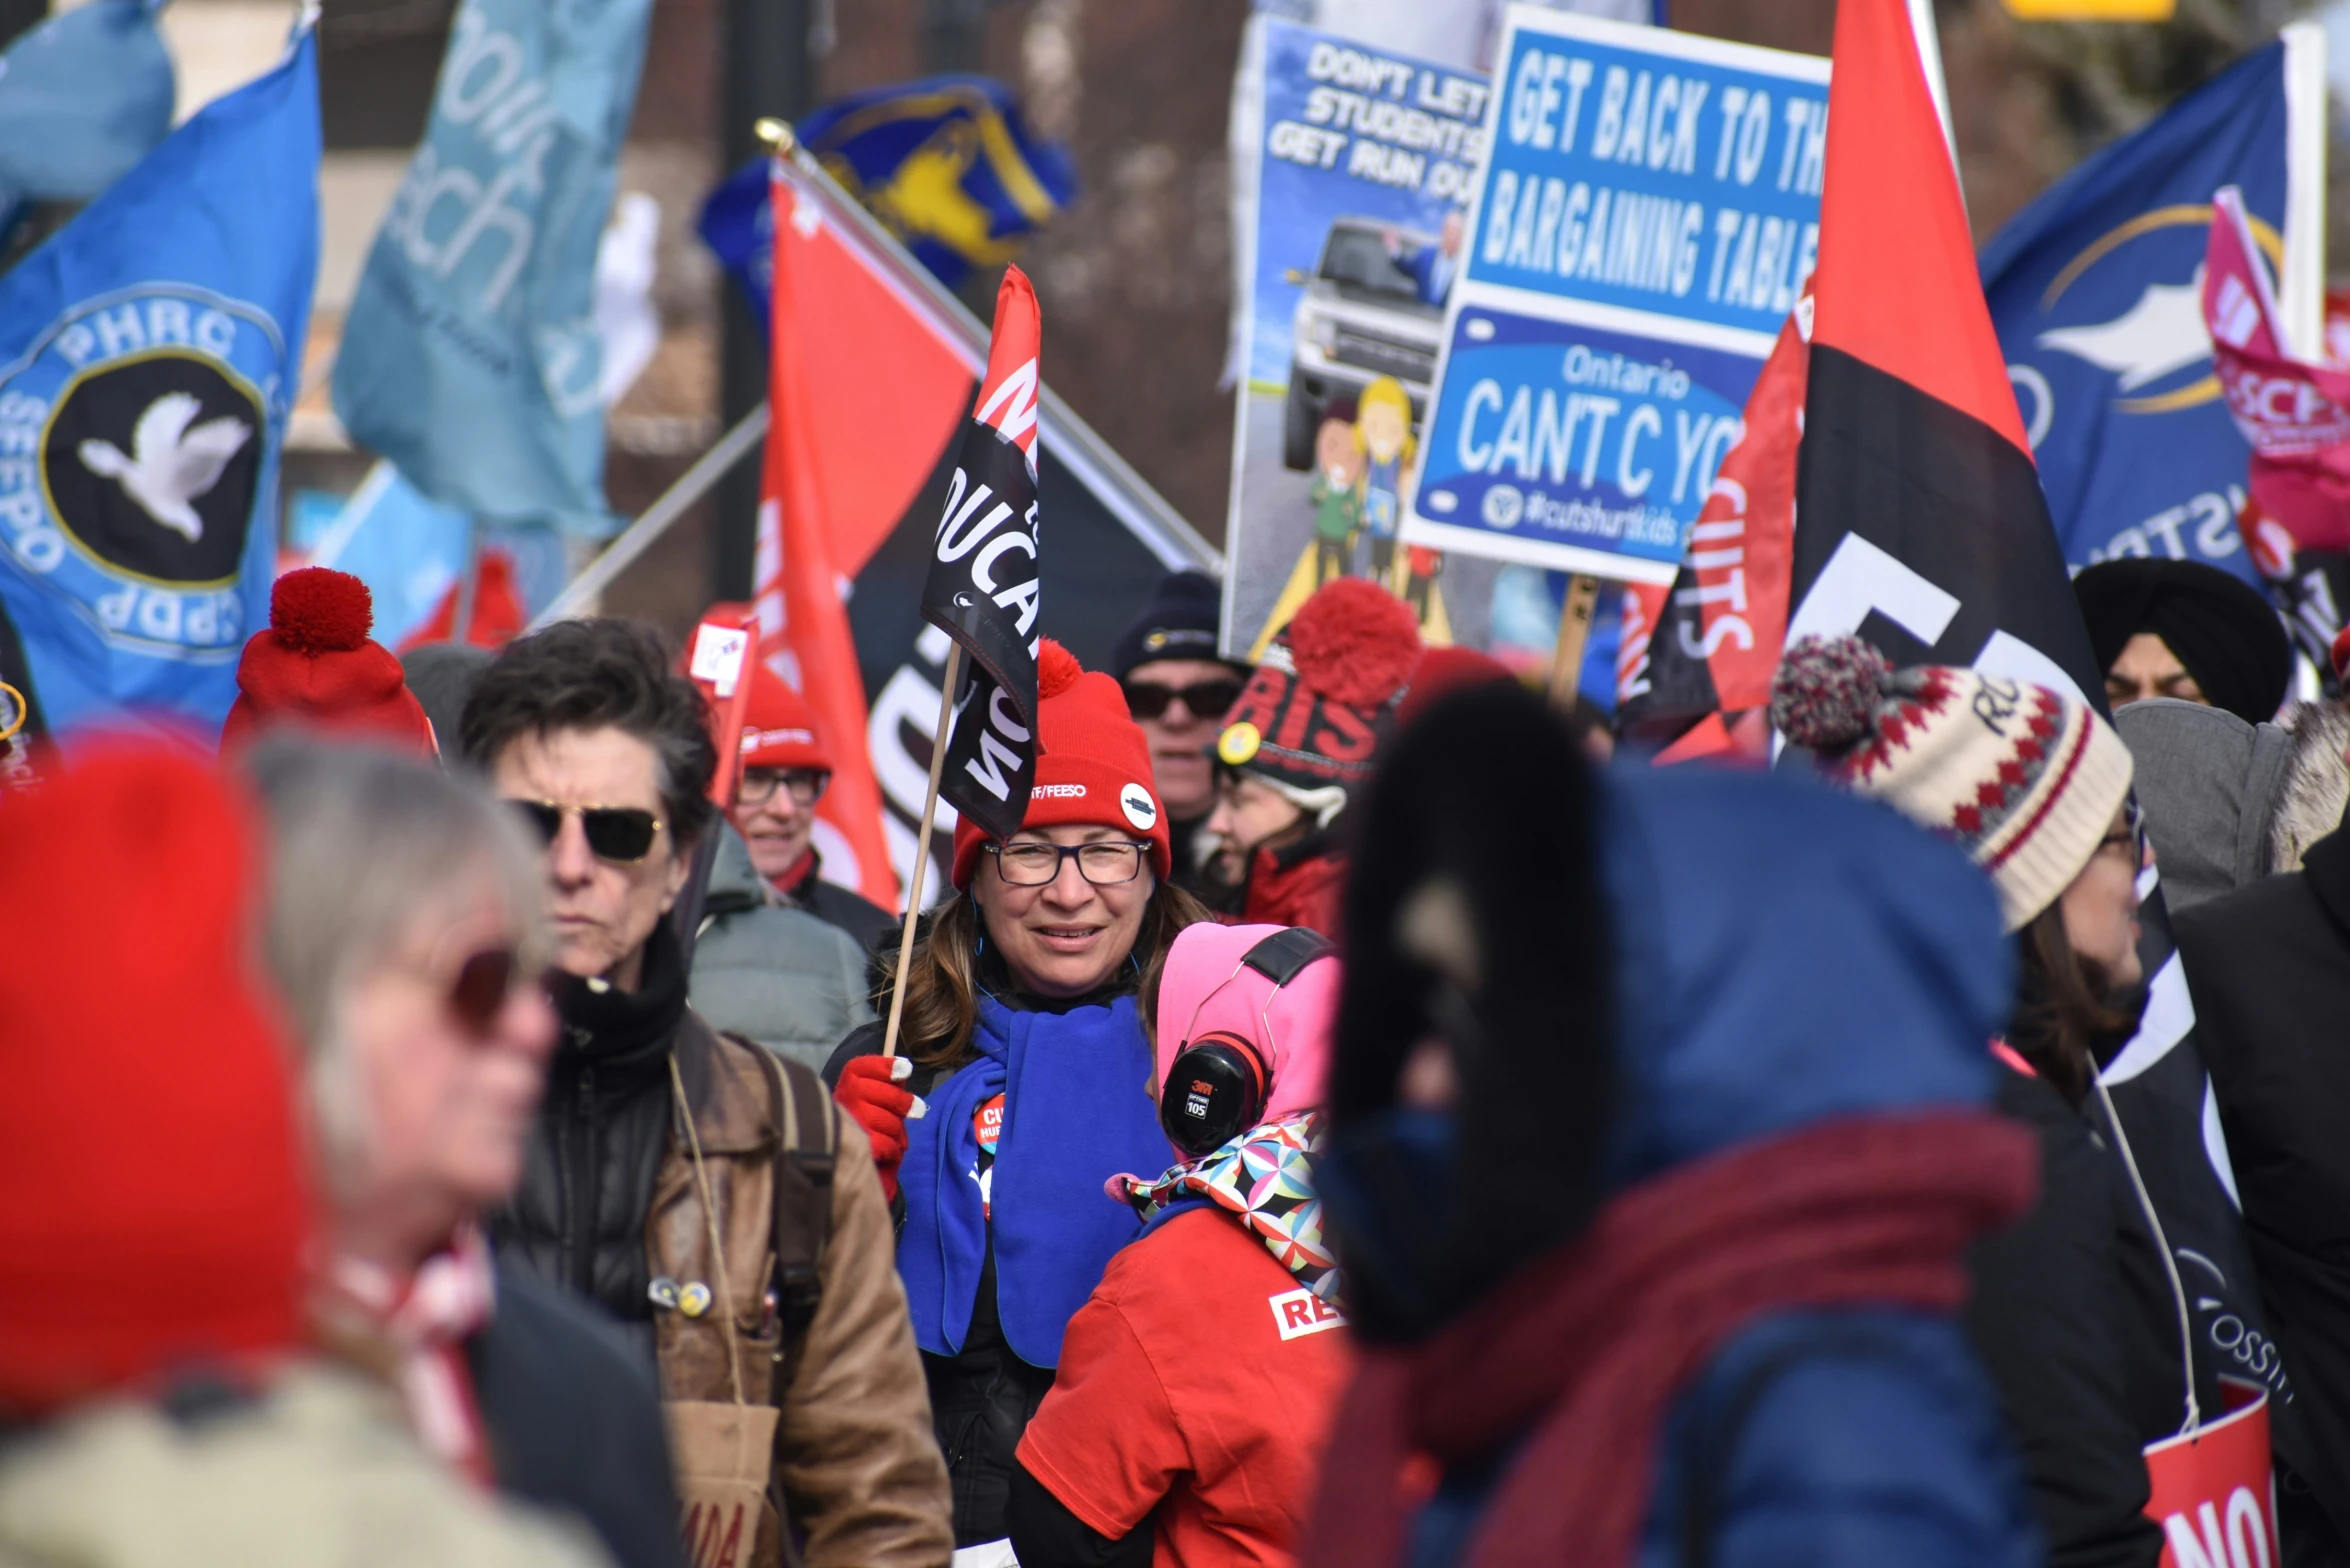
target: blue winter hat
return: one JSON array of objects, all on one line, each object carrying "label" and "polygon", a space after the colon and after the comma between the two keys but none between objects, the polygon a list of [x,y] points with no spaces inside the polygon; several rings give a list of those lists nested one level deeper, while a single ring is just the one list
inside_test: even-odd
[{"label": "blue winter hat", "polygon": [[1215,577],[1197,570],[1181,570],[1167,574],[1154,589],[1152,597],[1117,640],[1108,671],[1122,683],[1136,666],[1159,659],[1220,659],[1218,644],[1222,587]]}]

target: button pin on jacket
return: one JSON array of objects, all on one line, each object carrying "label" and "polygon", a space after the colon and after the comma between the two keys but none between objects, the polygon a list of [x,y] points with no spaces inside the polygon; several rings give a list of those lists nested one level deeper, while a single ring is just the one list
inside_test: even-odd
[{"label": "button pin on jacket", "polygon": [[676,1280],[663,1276],[652,1279],[647,1295],[655,1306],[676,1310],[680,1304],[680,1291]]},{"label": "button pin on jacket", "polygon": [[712,1290],[706,1283],[696,1281],[684,1284],[677,1292],[676,1306],[688,1319],[698,1319],[707,1313],[714,1299]]}]

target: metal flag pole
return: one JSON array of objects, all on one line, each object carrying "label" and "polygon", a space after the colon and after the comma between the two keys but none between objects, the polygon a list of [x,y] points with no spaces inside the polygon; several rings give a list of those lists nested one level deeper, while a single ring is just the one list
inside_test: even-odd
[{"label": "metal flag pole", "polygon": [[951,643],[943,677],[938,717],[905,913],[882,1052],[884,1057],[894,1057],[901,1026],[911,951],[921,907],[942,774],[951,732],[955,699],[965,651],[959,642]]},{"label": "metal flag pole", "polygon": [[769,407],[764,401],[728,432],[579,574],[529,625],[530,631],[576,616],[646,550],[688,509],[704,497],[738,462],[757,449],[769,426]]}]

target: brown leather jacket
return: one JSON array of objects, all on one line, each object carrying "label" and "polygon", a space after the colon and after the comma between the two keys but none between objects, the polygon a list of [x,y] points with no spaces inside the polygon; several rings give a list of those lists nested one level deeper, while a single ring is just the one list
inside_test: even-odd
[{"label": "brown leather jacket", "polygon": [[[803,1335],[789,1336],[770,1299],[776,1245],[770,1202],[779,1143],[774,1089],[788,1096],[808,1078],[773,1084],[752,1045],[716,1034],[689,1012],[676,1040],[682,1083],[707,1085],[695,1098],[690,1137],[673,1107],[672,1137],[657,1174],[645,1234],[654,1275],[671,1282],[705,1282],[715,1298],[705,1311],[661,1310],[653,1314],[658,1368],[664,1399],[779,1405],[773,1484],[811,1568],[936,1568],[949,1562],[953,1545],[948,1475],[934,1436],[926,1385],[895,1263],[895,1231],[864,1133],[826,1101],[838,1146],[831,1183],[831,1231],[821,1264],[822,1295]],[[692,1147],[697,1140],[726,1268],[716,1268]],[[796,1126],[797,1106],[784,1103],[783,1126]],[[685,1058],[706,1052],[707,1071],[695,1071]]]}]

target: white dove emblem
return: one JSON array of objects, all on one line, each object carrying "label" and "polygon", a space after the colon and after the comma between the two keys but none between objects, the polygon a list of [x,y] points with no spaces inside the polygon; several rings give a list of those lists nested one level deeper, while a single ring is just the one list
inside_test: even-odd
[{"label": "white dove emblem", "polygon": [[197,397],[177,390],[158,397],[139,417],[133,433],[134,456],[127,457],[108,440],[84,440],[77,449],[83,465],[96,475],[114,479],[153,520],[195,542],[202,537],[204,523],[191,504],[213,490],[229,462],[253,434],[249,426],[231,414],[189,427],[202,405]]},{"label": "white dove emblem", "polygon": [[2038,346],[2066,352],[2117,374],[2117,388],[2126,393],[2209,356],[2211,347],[2202,307],[2203,268],[2199,266],[2185,285],[2149,284],[2132,308],[2112,321],[2051,330],[2038,335]]}]

